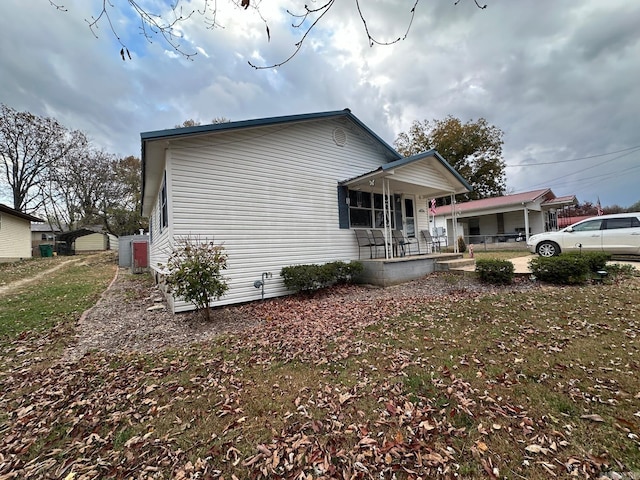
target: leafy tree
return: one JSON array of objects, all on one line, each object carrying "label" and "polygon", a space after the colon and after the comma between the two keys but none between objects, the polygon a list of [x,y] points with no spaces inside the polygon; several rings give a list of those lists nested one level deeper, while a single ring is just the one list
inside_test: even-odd
[{"label": "leafy tree", "polygon": [[44,190],[44,208],[51,223],[63,231],[66,225],[69,229],[100,225],[109,232],[119,236],[134,233],[147,227],[146,221],[141,217],[140,208],[141,202],[140,175],[141,163],[138,158],[131,156],[120,159],[103,151],[88,147],[74,152],[63,159],[56,170],[52,172]]},{"label": "leafy tree", "polygon": [[503,133],[500,129],[490,124],[483,118],[463,124],[460,119],[450,116],[442,120],[424,121],[414,121],[409,131],[400,133],[394,143],[396,149],[406,157],[432,149],[437,150],[447,161],[474,189],[471,193],[458,196],[458,200],[470,200],[503,195],[506,183],[505,164],[502,153]]},{"label": "leafy tree", "polygon": [[107,211],[106,222],[108,230],[114,234],[119,236],[137,233],[141,229],[148,229],[148,220],[141,216],[141,207],[142,203],[140,177],[141,179],[141,160],[133,156],[129,156],[121,159],[117,159],[112,162],[112,167],[114,179],[120,186],[120,195]]},{"label": "leafy tree", "polygon": [[177,124],[173,127],[176,128],[183,128],[197,126],[201,125],[201,122],[193,119],[187,119],[181,124]]},{"label": "leafy tree", "polygon": [[[186,119],[182,124],[178,124],[173,127],[176,128],[183,128],[187,127],[200,126],[201,122],[197,120],[191,119]],[[216,117],[211,120],[211,124],[227,123],[231,121],[225,117]]]},{"label": "leafy tree", "polygon": [[[265,37],[269,42],[271,36],[269,23],[260,10],[260,0],[229,0],[222,2],[206,0],[193,1],[181,0],[173,0],[165,11],[153,11],[136,0],[116,3],[104,1],[96,1],[96,14],[90,19],[85,19],[95,37],[100,23],[106,24],[121,46],[120,55],[123,61],[132,59],[131,53],[117,28],[120,24],[111,18],[126,7],[132,9],[139,21],[130,23],[136,26],[150,43],[158,37],[178,54],[188,59],[192,59],[198,53],[194,50],[186,50],[181,43],[184,38],[183,23],[198,15],[202,17],[207,28],[212,29],[222,27],[218,21],[219,8],[224,2],[242,10],[252,10],[265,25]],[[285,27],[299,29],[301,33],[299,41],[295,43],[293,53],[281,62],[266,66],[257,66],[249,61],[249,65],[257,69],[278,67],[290,61],[301,49],[305,41],[312,31],[334,7],[336,0],[326,0],[317,6],[298,0],[290,0],[295,5],[286,10],[293,22]],[[354,0],[359,17],[370,46],[376,45],[390,45],[405,39],[408,35],[420,0],[415,0],[406,4],[408,20],[406,30],[403,35],[391,40],[380,40],[373,35],[361,8],[362,0]],[[68,11],[63,5],[53,0],[49,0],[51,5],[61,11]],[[473,0],[477,8],[484,9],[487,5],[480,5],[477,0]],[[453,4],[458,5],[462,0],[456,0]]]},{"label": "leafy tree", "polygon": [[59,162],[72,151],[83,148],[87,143],[86,135],[79,131],[70,131],[52,118],[42,117],[26,112],[19,112],[3,104],[0,107],[0,170],[3,175],[2,181],[10,188],[13,198],[13,208],[22,211],[34,211],[42,206],[42,198],[40,186],[57,167]]},{"label": "leafy tree", "polygon": [[640,212],[640,200],[639,200],[628,208],[628,211],[631,212]]},{"label": "leafy tree", "polygon": [[187,237],[180,240],[171,253],[165,266],[167,273],[165,280],[169,290],[185,300],[194,303],[197,311],[203,312],[206,320],[210,321],[210,311],[209,306],[211,301],[220,299],[228,290],[228,286],[221,272],[227,268],[227,255],[223,246],[214,244],[214,242],[203,239]]}]

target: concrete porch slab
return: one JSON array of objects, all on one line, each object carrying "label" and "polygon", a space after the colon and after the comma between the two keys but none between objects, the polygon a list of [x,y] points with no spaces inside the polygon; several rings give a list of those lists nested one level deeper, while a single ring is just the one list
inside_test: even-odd
[{"label": "concrete porch slab", "polygon": [[362,283],[380,286],[387,286],[394,285],[417,279],[439,270],[437,264],[438,262],[453,260],[463,258],[462,254],[435,253],[437,254],[432,254],[408,256],[389,259],[376,259],[360,260],[363,266],[363,271],[356,279],[357,283]]}]

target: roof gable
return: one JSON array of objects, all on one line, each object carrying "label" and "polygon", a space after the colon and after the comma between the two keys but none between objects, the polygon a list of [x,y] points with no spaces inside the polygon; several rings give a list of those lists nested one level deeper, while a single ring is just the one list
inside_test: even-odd
[{"label": "roof gable", "polygon": [[348,120],[367,135],[379,147],[386,158],[391,161],[396,160],[402,157],[398,152],[364,124],[348,109],[344,110],[266,118],[181,128],[147,132],[141,133],[142,151],[142,208],[143,214],[148,214],[154,202],[161,180],[163,167],[164,153],[169,142],[195,136],[210,135],[217,135],[249,129],[270,127],[280,125],[336,119],[343,118]]}]

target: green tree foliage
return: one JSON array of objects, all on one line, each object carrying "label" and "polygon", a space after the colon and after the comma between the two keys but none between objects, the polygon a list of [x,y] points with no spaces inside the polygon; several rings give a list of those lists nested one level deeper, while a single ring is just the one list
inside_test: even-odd
[{"label": "green tree foliage", "polygon": [[458,200],[464,201],[503,195],[506,187],[505,162],[502,154],[503,132],[498,128],[491,125],[483,118],[465,123],[451,115],[442,120],[424,121],[414,121],[409,131],[400,133],[394,143],[395,148],[403,155],[408,156],[432,149],[437,150],[447,161],[474,189],[471,193],[459,196]]},{"label": "green tree foliage", "polygon": [[227,292],[228,286],[221,272],[226,269],[228,256],[223,246],[214,244],[214,242],[203,239],[187,237],[180,240],[171,253],[165,266],[167,273],[165,280],[171,292],[194,304],[199,312],[204,313],[206,320],[210,321],[210,311],[209,306],[211,302],[220,298]]}]

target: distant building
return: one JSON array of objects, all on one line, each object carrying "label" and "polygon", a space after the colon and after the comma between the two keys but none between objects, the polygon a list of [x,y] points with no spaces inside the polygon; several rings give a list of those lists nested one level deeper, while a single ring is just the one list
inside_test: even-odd
[{"label": "distant building", "polygon": [[15,261],[32,257],[31,234],[31,222],[36,222],[41,223],[45,221],[39,218],[19,211],[0,203],[0,262],[8,262]]}]

